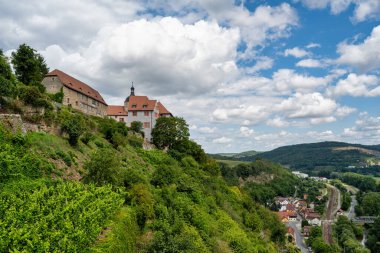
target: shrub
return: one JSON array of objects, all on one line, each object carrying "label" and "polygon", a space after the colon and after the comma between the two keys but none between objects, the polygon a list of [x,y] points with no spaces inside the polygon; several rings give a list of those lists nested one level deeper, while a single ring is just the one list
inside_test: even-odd
[{"label": "shrub", "polygon": [[88,172],[84,179],[85,182],[93,182],[98,185],[111,184],[117,186],[121,186],[123,182],[123,170],[121,166],[121,158],[117,155],[115,151],[109,148],[102,148],[99,149],[91,155],[90,160],[85,163],[84,168]]},{"label": "shrub", "polygon": [[94,139],[94,135],[90,132],[86,132],[82,135],[81,140],[84,144],[88,145],[88,143]]},{"label": "shrub", "polygon": [[142,148],[143,146],[143,139],[135,135],[129,135],[127,139],[128,140],[128,144],[132,146],[133,147],[138,148]]},{"label": "shrub", "polygon": [[85,130],[84,122],[83,117],[79,114],[75,114],[69,113],[69,114],[65,116],[61,125],[62,131],[67,133],[69,136],[69,142],[72,146],[76,146],[80,137]]}]

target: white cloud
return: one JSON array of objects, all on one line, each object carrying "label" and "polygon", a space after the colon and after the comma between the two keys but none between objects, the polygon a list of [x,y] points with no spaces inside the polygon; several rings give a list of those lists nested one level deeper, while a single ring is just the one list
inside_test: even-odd
[{"label": "white cloud", "polygon": [[368,97],[380,96],[380,81],[378,77],[374,75],[358,75],[354,73],[350,73],[345,80],[343,79],[338,81],[336,86],[328,89],[327,93],[332,95],[339,96],[343,96],[347,95],[357,97],[363,96]]},{"label": "white cloud", "polygon": [[243,127],[240,127],[240,134],[244,136],[244,137],[248,137],[253,135],[255,132],[254,130],[249,128],[245,126],[241,126]]},{"label": "white cloud", "polygon": [[281,111],[289,118],[294,118],[292,119],[301,118],[321,118],[330,117],[334,113],[338,106],[336,102],[330,98],[326,98],[321,94],[316,92],[312,93],[304,94],[298,93],[286,99],[279,104],[275,107],[277,111]]},{"label": "white cloud", "polygon": [[311,43],[307,45],[306,48],[310,49],[311,48],[319,48],[322,46],[320,44],[316,43]]},{"label": "white cloud", "polygon": [[319,60],[311,59],[303,59],[305,60],[300,60],[302,61],[297,62],[296,66],[300,67],[313,68],[318,68],[323,67],[323,65]]},{"label": "white cloud", "polygon": [[255,65],[251,67],[247,68],[245,68],[245,72],[250,73],[255,73],[261,70],[271,69],[273,67],[274,61],[273,59],[265,56],[261,57],[258,57]]},{"label": "white cloud", "polygon": [[370,116],[366,113],[362,113],[359,118],[355,123],[355,125],[349,128],[345,128],[341,136],[345,138],[352,141],[370,144],[379,144],[380,134],[380,116]]},{"label": "white cloud", "polygon": [[293,47],[295,48],[287,49],[285,50],[284,55],[287,56],[292,56],[297,58],[301,58],[309,55],[310,53],[307,51],[303,49],[297,48],[299,47]]},{"label": "white cloud", "polygon": [[[90,77],[94,82],[99,84],[100,90],[104,93],[115,96],[122,94],[128,95],[129,82],[134,81],[139,92],[143,92],[147,94],[187,94],[201,94],[209,91],[222,81],[227,81],[236,76],[237,70],[235,63],[236,51],[240,38],[238,29],[221,28],[216,22],[200,21],[192,25],[185,25],[175,18],[168,17],[151,21],[142,19],[119,25],[111,26],[100,30],[95,40],[86,48],[75,54],[67,53],[57,46],[55,48],[49,47],[41,53],[46,57],[47,63],[54,68],[61,68],[65,71],[83,76]],[[112,77],[112,83],[108,82]]]},{"label": "white cloud", "polygon": [[368,19],[374,18],[378,18],[380,14],[380,1],[376,0],[294,0],[294,2],[300,2],[304,5],[311,9],[323,9],[329,7],[333,14],[338,14],[346,10],[351,4],[355,4],[354,14],[353,12],[352,20],[355,22],[359,22],[364,21]]},{"label": "white cloud", "polygon": [[362,44],[348,44],[344,42],[338,45],[338,49],[337,50],[340,55],[341,56],[337,59],[337,63],[350,65],[357,68],[362,71],[367,71],[380,68],[380,52],[379,48],[380,42],[380,26],[376,26],[378,27],[373,28],[371,35],[366,38]]},{"label": "white cloud", "polygon": [[198,127],[198,132],[206,134],[210,134],[215,132],[216,128],[214,126],[213,128],[207,127],[200,127],[199,129]]},{"label": "white cloud", "polygon": [[228,138],[224,136],[213,140],[212,142],[218,144],[224,144],[232,142],[232,139],[230,138]]},{"label": "white cloud", "polygon": [[289,126],[289,122],[288,122],[277,116],[278,117],[272,118],[274,119],[270,119],[267,121],[267,125],[279,128],[285,127]]},{"label": "white cloud", "polygon": [[311,131],[307,132],[307,135],[313,139],[315,140],[322,141],[337,141],[338,137],[334,132],[330,130],[325,130],[327,131],[319,132],[315,131]]}]

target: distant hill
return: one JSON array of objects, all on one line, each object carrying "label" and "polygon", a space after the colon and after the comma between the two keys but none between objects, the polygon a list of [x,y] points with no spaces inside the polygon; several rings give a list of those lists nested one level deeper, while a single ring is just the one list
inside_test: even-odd
[{"label": "distant hill", "polygon": [[[339,142],[318,142],[320,143],[300,144],[280,147],[274,150],[250,155],[239,156],[239,153],[233,156],[234,160],[249,161],[253,161],[260,157],[279,163],[294,170],[298,170],[314,174],[323,174],[328,175],[332,172],[337,171],[352,171],[367,174],[380,174],[380,145],[364,145]],[[228,157],[224,157],[224,159],[228,159]]]},{"label": "distant hill", "polygon": [[208,155],[218,160],[244,160],[244,158],[249,157],[251,157],[260,153],[260,152],[252,150],[253,151],[247,151],[239,153],[224,153],[210,154]]}]

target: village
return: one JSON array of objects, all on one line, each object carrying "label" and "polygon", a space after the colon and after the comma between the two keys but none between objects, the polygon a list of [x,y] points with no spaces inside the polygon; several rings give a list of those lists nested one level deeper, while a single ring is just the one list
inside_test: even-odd
[{"label": "village", "polygon": [[[325,219],[326,206],[329,200],[327,188],[320,188],[312,192],[300,192],[291,197],[284,197],[278,196],[274,198],[275,211],[282,223],[284,223],[287,228],[286,238],[288,242],[294,244],[304,252],[312,252],[310,248],[307,246],[306,242],[310,235],[311,230],[313,226],[322,227]],[[293,174],[301,179],[305,182],[318,184],[321,186],[326,187],[325,183],[328,183],[328,179],[323,177],[310,177],[306,174],[294,170]],[[339,207],[335,214],[338,216],[344,214],[344,211]]]}]

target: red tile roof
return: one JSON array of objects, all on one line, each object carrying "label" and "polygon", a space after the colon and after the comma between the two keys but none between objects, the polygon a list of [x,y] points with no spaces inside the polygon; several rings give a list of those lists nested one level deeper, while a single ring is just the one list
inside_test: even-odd
[{"label": "red tile roof", "polygon": [[124,110],[124,106],[109,105],[107,109],[107,115],[112,116],[127,116],[128,114],[128,112]]},{"label": "red tile roof", "polygon": [[106,105],[107,105],[100,93],[88,85],[61,71],[57,69],[55,69],[47,74],[46,76],[57,76],[63,84],[65,86],[70,89],[74,90],[89,97],[90,97],[95,100]]},{"label": "red tile roof", "polygon": [[161,102],[158,102],[158,106],[159,114],[170,114],[171,116],[171,112],[168,111]]},{"label": "red tile roof", "polygon": [[292,227],[288,227],[287,229],[287,233],[293,235],[294,237],[294,232],[295,232],[293,228]]},{"label": "red tile roof", "polygon": [[130,96],[128,106],[128,111],[152,111],[155,109],[157,102],[156,100],[149,100],[147,96]]}]

